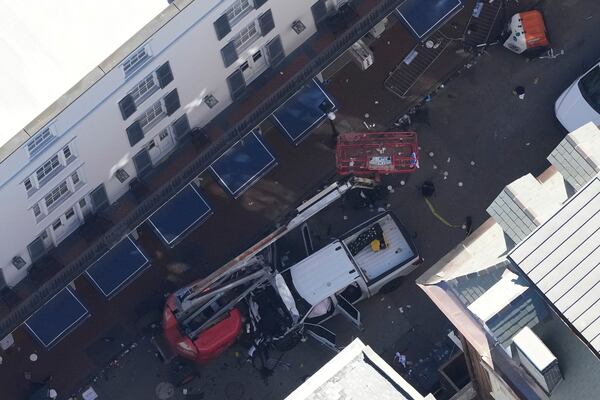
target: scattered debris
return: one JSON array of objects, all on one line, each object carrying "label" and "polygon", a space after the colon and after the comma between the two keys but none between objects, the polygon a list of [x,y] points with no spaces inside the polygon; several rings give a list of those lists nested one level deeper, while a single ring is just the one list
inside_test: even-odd
[{"label": "scattered debris", "polygon": [[406,356],[398,352],[396,352],[394,358],[394,362],[396,362],[400,364],[404,367],[406,368],[407,364],[407,360]]},{"label": "scattered debris", "polygon": [[533,84],[537,85],[539,81],[539,77],[537,77],[533,80]]},{"label": "scattered debris", "polygon": [[429,152],[429,156],[432,157],[434,156],[434,152]]},{"label": "scattered debris", "polygon": [[519,99],[524,100],[525,96],[525,88],[522,86],[518,86],[513,89],[513,94],[517,96]]},{"label": "scattered debris", "polygon": [[380,101],[376,100],[375,99],[374,104],[379,104],[379,102]]},{"label": "scattered debris", "polygon": [[532,143],[528,142],[524,144],[527,146],[531,146],[529,145]]},{"label": "scattered debris", "polygon": [[370,114],[369,113],[365,113],[364,116],[367,120],[370,116]]},{"label": "scattered debris", "polygon": [[433,168],[435,171],[438,167],[436,164],[433,164]]},{"label": "scattered debris", "polygon": [[463,186],[463,182],[461,181],[459,181],[458,184],[459,187],[462,187]]},{"label": "scattered debris", "polygon": [[404,186],[406,182],[403,180],[401,180],[400,183],[401,186]]},{"label": "scattered debris", "polygon": [[447,163],[450,163],[451,161],[451,157],[448,157],[447,159]]},{"label": "scattered debris", "polygon": [[473,161],[471,161],[470,164],[471,166],[475,166],[475,162]]},{"label": "scattered debris", "polygon": [[348,216],[346,215],[344,215],[343,218],[344,220],[348,220]]},{"label": "scattered debris", "polygon": [[399,307],[398,309],[401,314],[405,313],[404,312],[403,307]]},{"label": "scattered debris", "polygon": [[444,171],[443,173],[444,177],[448,177],[449,173],[448,171]]}]

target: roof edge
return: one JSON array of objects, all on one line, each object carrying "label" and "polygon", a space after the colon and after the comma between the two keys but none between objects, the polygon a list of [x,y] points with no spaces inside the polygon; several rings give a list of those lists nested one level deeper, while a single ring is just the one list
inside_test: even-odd
[{"label": "roof edge", "polygon": [[170,4],[159,14],[155,17],[99,64],[38,115],[21,130],[0,147],[0,164],[4,161],[24,144],[31,137],[46,126],[63,111],[92,87],[110,71],[120,64],[129,54],[145,42],[185,8],[196,0],[176,0]]}]

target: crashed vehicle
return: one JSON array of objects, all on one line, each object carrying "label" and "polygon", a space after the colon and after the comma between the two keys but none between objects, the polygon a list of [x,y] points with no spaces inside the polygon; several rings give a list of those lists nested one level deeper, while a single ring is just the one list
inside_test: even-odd
[{"label": "crashed vehicle", "polygon": [[318,222],[319,212],[352,189],[371,191],[373,184],[364,185],[369,180],[354,178],[343,184],[335,183],[298,208],[294,218],[207,278],[179,290],[169,296],[163,315],[163,325],[166,341],[178,355],[201,363],[212,360],[233,344],[242,333],[251,338],[251,350],[264,345],[271,345],[281,351],[289,350],[305,336],[311,336],[333,350],[337,350],[334,333],[319,325],[336,314],[343,315],[358,328],[362,327],[360,313],[353,305],[384,290],[391,290],[399,285],[399,280],[414,270],[421,261],[413,242],[392,212],[383,212],[338,235],[328,231],[318,232],[325,225]]}]

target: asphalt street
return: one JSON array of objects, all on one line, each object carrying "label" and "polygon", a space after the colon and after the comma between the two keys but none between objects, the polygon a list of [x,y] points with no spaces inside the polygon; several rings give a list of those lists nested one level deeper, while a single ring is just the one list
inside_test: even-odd
[{"label": "asphalt street", "polygon": [[[488,218],[485,209],[505,185],[527,173],[537,175],[549,165],[545,158],[566,134],[554,117],[554,102],[563,90],[600,56],[600,42],[597,29],[600,18],[600,2],[593,0],[553,0],[539,3],[550,31],[553,48],[565,53],[555,58],[530,60],[512,53],[498,45],[491,46],[465,71],[444,85],[413,119],[411,128],[418,132],[421,149],[420,169],[409,177],[385,180],[394,188],[387,201],[412,235],[426,262],[393,293],[378,296],[359,305],[365,326],[365,331],[357,331],[339,317],[327,323],[331,328],[344,333],[339,339],[343,342],[358,336],[393,366],[396,352],[407,354],[409,361],[416,362],[445,337],[451,326],[413,282],[416,277],[461,241],[466,234],[462,228],[450,228],[432,215],[418,189],[423,180],[431,180],[437,189],[431,203],[450,224],[462,225],[467,216],[471,216],[475,228]],[[177,387],[173,373],[176,363],[164,365],[156,358],[148,334],[119,364],[108,369],[95,384],[99,393],[111,399],[162,398],[184,399],[184,387],[198,399],[282,399],[334,354],[310,340],[301,344],[283,356],[273,375],[267,378],[245,361],[245,349],[240,345],[235,346],[217,361],[196,371],[198,377],[188,384]],[[381,82],[375,82],[370,93],[343,100],[356,103],[351,109],[363,109],[365,113],[350,115],[341,109],[336,123],[359,129],[369,109],[377,106],[372,99],[388,97]],[[361,77],[361,72],[351,63],[339,72],[337,79],[350,85]],[[378,121],[370,121],[383,126],[396,116],[393,109]],[[518,99],[512,92],[515,86],[525,86],[525,100]]]}]

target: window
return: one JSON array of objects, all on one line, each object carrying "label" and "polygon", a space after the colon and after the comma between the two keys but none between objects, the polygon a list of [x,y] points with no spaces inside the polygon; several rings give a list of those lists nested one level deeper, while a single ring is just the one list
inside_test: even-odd
[{"label": "window", "polygon": [[65,215],[65,219],[68,220],[74,216],[75,214],[75,213],[73,209],[74,208],[70,208],[66,211]]},{"label": "window", "polygon": [[35,204],[32,208],[33,212],[35,217],[39,217],[37,216],[41,215],[41,210],[38,204]]},{"label": "window", "polygon": [[233,40],[235,48],[239,52],[247,47],[255,41],[259,36],[255,21],[254,21],[248,25],[240,30]]},{"label": "window", "polygon": [[210,108],[211,108],[215,107],[218,103],[218,100],[214,95],[210,94],[211,95],[206,95],[203,99],[204,103]]},{"label": "window", "polygon": [[67,185],[66,181],[65,181],[55,188],[47,195],[46,195],[44,199],[45,199],[46,207],[49,208],[54,204],[60,199],[68,193],[70,193],[68,188]]},{"label": "window", "polygon": [[163,108],[162,101],[160,100],[155,103],[141,115],[138,121],[141,128],[143,129],[149,126],[154,122],[157,122],[161,117],[165,115],[165,111]]},{"label": "window", "polygon": [[146,146],[147,150],[149,151],[156,147],[156,144],[154,140],[150,140]]},{"label": "window", "polygon": [[169,136],[169,132],[168,129],[165,129],[159,133],[159,139],[162,141],[168,137]]},{"label": "window", "polygon": [[154,76],[154,73],[147,76],[132,89],[129,93],[136,105],[140,104],[148,97],[152,94],[159,89]]},{"label": "window", "polygon": [[62,225],[62,221],[59,219],[57,219],[57,220],[53,222],[52,227],[54,231],[55,229],[55,231],[61,227]]},{"label": "window", "polygon": [[73,155],[71,150],[69,146],[68,145],[64,147],[62,151],[64,156],[65,160],[67,160]]},{"label": "window", "polygon": [[151,57],[144,46],[136,51],[132,54],[123,62],[122,67],[126,77],[130,75],[148,60]]},{"label": "window", "polygon": [[71,177],[73,185],[75,186],[80,182],[80,178],[78,174],[78,172],[73,172],[75,173],[71,174]]},{"label": "window", "polygon": [[55,136],[51,133],[48,127],[34,136],[28,144],[27,142],[27,147],[30,157],[32,157],[42,151],[48,144],[54,140]]},{"label": "window", "polygon": [[252,7],[249,0],[238,0],[228,9],[227,9],[225,13],[229,22],[230,26],[233,26],[237,22],[250,11]]},{"label": "window", "polygon": [[80,208],[82,208],[86,207],[87,203],[85,198],[81,198],[83,199],[80,199],[79,204]]},{"label": "window", "polygon": [[33,187],[33,186],[30,179],[26,179],[23,183],[27,191],[30,191]]},{"label": "window", "polygon": [[[120,183],[124,183],[129,177],[129,174],[123,169],[118,169],[115,173],[116,178],[118,179]],[[84,207],[80,205],[82,204],[79,205],[82,207]]]},{"label": "window", "polygon": [[42,182],[45,177],[46,177],[53,171],[60,167],[61,165],[59,161],[58,155],[54,155],[51,159],[44,163],[41,167],[36,170],[36,175],[38,182]]},{"label": "window", "polygon": [[600,113],[600,66],[596,66],[580,79],[578,85],[580,90],[583,97],[586,101],[596,112]]}]

